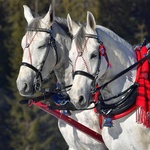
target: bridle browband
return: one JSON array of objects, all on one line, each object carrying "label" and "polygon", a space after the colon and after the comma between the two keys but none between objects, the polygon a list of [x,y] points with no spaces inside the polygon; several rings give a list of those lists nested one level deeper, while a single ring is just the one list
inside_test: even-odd
[{"label": "bridle browband", "polygon": [[[25,66],[29,68],[35,72],[36,74],[35,81],[36,79],[35,84],[35,89],[36,91],[40,91],[41,85],[41,84],[44,80],[42,76],[42,73],[41,73],[43,69],[44,65],[49,53],[50,45],[53,48],[56,56],[56,60],[55,65],[56,66],[58,62],[58,56],[57,49],[54,37],[53,38],[53,34],[52,25],[49,31],[49,29],[39,28],[27,28],[27,31],[36,32],[44,32],[49,34],[48,47],[45,54],[43,61],[41,63],[40,69],[38,69],[31,64],[30,64],[26,62],[22,62],[21,65],[21,66]],[[30,48],[29,47],[31,43],[30,44],[26,43],[27,44],[26,48]],[[40,82],[39,80],[40,77]]]}]

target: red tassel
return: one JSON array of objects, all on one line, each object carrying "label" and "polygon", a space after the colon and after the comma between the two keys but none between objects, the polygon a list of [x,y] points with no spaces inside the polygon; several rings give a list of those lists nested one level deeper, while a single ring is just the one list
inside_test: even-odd
[{"label": "red tassel", "polygon": [[[138,70],[136,80],[139,84],[138,90],[138,94],[136,102],[137,108],[136,117],[136,121],[144,125],[148,128],[150,128],[150,84],[149,77],[150,79],[149,70],[149,63],[147,59],[146,61],[141,64],[138,68]],[[137,58],[139,60],[144,57],[147,53],[147,49],[146,47],[142,47],[140,51],[138,50],[136,50]]]}]

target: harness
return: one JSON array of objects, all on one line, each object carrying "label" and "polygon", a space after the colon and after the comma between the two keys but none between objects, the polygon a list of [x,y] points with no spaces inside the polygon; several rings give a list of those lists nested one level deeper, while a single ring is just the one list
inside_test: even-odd
[{"label": "harness", "polygon": [[42,75],[41,71],[42,72],[44,65],[48,56],[50,47],[52,47],[52,48],[54,51],[56,56],[56,60],[55,65],[56,66],[58,62],[58,58],[57,47],[55,41],[55,39],[53,37],[53,33],[52,26],[50,30],[41,28],[31,29],[33,28],[27,28],[27,31],[31,31],[31,32],[35,31],[35,33],[31,41],[30,42],[29,44],[28,42],[27,35],[26,38],[26,47],[24,48],[27,48],[29,52],[30,55],[30,45],[32,42],[37,32],[45,32],[49,34],[48,45],[48,47],[45,54],[42,63],[41,61],[41,65],[39,69],[38,69],[34,66],[32,65],[31,56],[30,59],[30,63],[24,62],[21,63],[21,66],[25,66],[29,68],[35,72],[36,73],[34,85],[35,89],[35,91],[40,91],[41,87],[41,83],[46,79],[43,79]]},{"label": "harness", "polygon": [[[105,117],[105,121],[104,126],[112,127],[113,126],[112,121],[112,119],[117,119],[126,115],[130,113],[134,110],[136,109],[136,107],[132,105],[135,104],[136,98],[138,94],[137,91],[138,85],[139,84],[135,82],[134,84],[129,87],[129,88],[115,96],[105,99],[104,100],[100,92],[99,93],[99,95],[96,101],[97,101],[95,106],[98,113]],[[137,61],[137,62],[126,69],[117,74],[117,75],[99,87],[95,88],[95,90],[96,91],[92,91],[91,89],[91,93],[95,93],[95,92],[102,91],[106,86],[126,73],[131,70],[135,67],[144,62],[148,59],[149,61],[150,59],[150,52],[148,51],[148,53],[141,59]],[[87,72],[81,71],[75,71],[74,75],[81,75],[91,79],[93,81],[91,82],[95,82],[97,78],[97,76],[95,75],[91,75],[87,69]],[[120,100],[118,102],[111,104],[106,104],[105,102],[111,101],[112,99],[119,98],[120,96]],[[91,35],[84,35],[87,36],[89,38],[93,38],[98,39],[98,41],[100,44],[100,46],[102,46],[102,42],[99,42],[100,40],[98,37],[98,36],[93,35],[89,34]],[[107,55],[106,53],[105,58],[108,64],[108,66],[111,66],[108,59]],[[146,38],[145,40],[141,47],[145,46],[146,44]],[[148,50],[150,49],[150,45],[148,43],[147,48]],[[94,85],[95,87],[96,83],[93,83],[92,83],[92,87]],[[86,63],[85,61],[84,63],[86,67],[87,68]],[[96,72],[99,72],[98,68]],[[84,48],[82,52],[83,54],[84,50]],[[99,55],[99,60],[100,58],[101,57]],[[105,54],[106,52],[106,48],[105,50]],[[81,56],[83,55],[80,55],[77,57]],[[104,55],[101,55],[102,56],[104,56]],[[94,88],[90,88],[93,89],[94,89]]]},{"label": "harness", "polygon": [[[112,127],[113,126],[112,121],[114,119],[118,119],[123,117],[127,115],[136,109],[137,107],[136,105],[132,105],[136,103],[137,101],[137,96],[139,95],[139,91],[140,87],[139,88],[138,78],[137,78],[135,83],[129,87],[129,88],[122,92],[117,95],[107,99],[103,99],[100,93],[99,95],[98,102],[97,107],[96,107],[98,112],[104,116],[105,120],[104,126]],[[115,80],[126,73],[132,69],[136,66],[143,64],[147,59],[150,61],[150,54],[149,50],[150,48],[150,44],[145,45],[147,44],[144,41],[143,43],[139,50],[140,50],[145,46],[148,51],[148,53],[140,59],[138,57],[138,61],[134,64],[129,67],[118,74],[113,78],[101,86],[96,89],[96,91],[103,90],[107,85]],[[111,104],[107,104],[104,102],[112,101],[110,100],[124,96],[119,102]],[[138,74],[140,73],[139,71]]]},{"label": "harness", "polygon": [[[81,75],[86,77],[92,80],[92,86],[91,88],[93,94],[95,91],[96,85],[95,83],[98,77],[98,75],[100,71],[99,69],[100,67],[101,56],[103,56],[105,59],[107,63],[107,68],[112,66],[111,65],[109,62],[105,47],[104,47],[103,43],[100,39],[100,37],[97,33],[97,35],[91,34],[85,34],[85,37],[87,37],[86,41],[82,50],[82,52],[79,51],[77,47],[76,48],[76,49],[78,53],[77,58],[76,56],[74,68],[75,72],[73,74],[73,78],[77,75]],[[96,71],[93,75],[91,74],[90,74],[87,63],[86,62],[84,59],[83,55],[82,55],[84,51],[89,38],[91,38],[96,39],[99,44],[99,59]],[[81,57],[85,65],[87,71],[77,70],[76,70],[75,66],[76,68],[76,64],[77,60],[80,56]],[[73,38],[75,38],[74,36]]]},{"label": "harness", "polygon": [[[132,112],[127,109],[132,107],[132,106],[135,102],[137,94],[137,89],[138,85],[139,84],[135,83],[132,85],[126,90],[117,95],[107,99],[103,99],[100,93],[98,97],[98,102],[96,102],[94,107],[93,107],[89,109],[93,109],[95,106],[99,113],[106,117],[106,122],[103,124],[110,127],[113,126],[112,123],[112,119],[114,115],[119,114],[125,111],[125,109],[128,113]],[[87,66],[87,71],[77,70],[74,72],[73,76],[80,75],[84,76],[92,80],[92,82],[91,93],[95,93],[99,91],[104,89],[107,85],[126,73],[146,60],[150,60],[150,52],[148,52],[146,56],[138,61],[137,62],[126,69],[117,74],[117,75],[107,82],[99,87],[95,87],[96,83],[95,83],[98,76],[100,64],[100,61],[99,62],[97,66],[97,69],[94,75],[90,74]],[[21,66],[25,66],[28,67],[33,70],[36,74],[36,78],[37,82],[35,82],[35,90],[40,92],[41,88],[41,84],[44,80],[41,73],[49,52],[49,49],[48,47],[44,58],[41,64],[40,69],[38,69],[32,65],[32,61],[30,61],[30,64],[25,62],[22,62]],[[55,38],[54,40],[53,35],[52,26],[50,30],[46,29],[36,28],[38,29],[28,29],[27,27],[27,31],[33,31],[37,32],[35,34],[38,32],[45,32],[49,34],[49,39],[48,44],[49,48],[51,46],[54,50],[56,55],[56,61],[55,65],[57,65],[58,61],[57,46],[56,48]],[[108,59],[107,53],[102,41],[100,39],[99,35],[87,34],[84,36],[87,37],[87,42],[89,38],[93,38],[97,40],[99,44],[99,60],[101,60],[102,55],[103,56],[107,62],[107,67],[111,67],[111,65]],[[49,106],[49,109],[71,110],[76,110],[74,106],[69,102],[69,97],[63,97],[63,99],[67,99],[67,104],[66,102],[59,106]],[[37,99],[36,98],[34,99],[33,97],[32,101],[35,102],[41,101],[41,99],[49,98],[51,96],[62,92],[58,91],[52,92],[48,89],[44,91],[47,93]],[[122,95],[123,97],[119,102],[112,104],[107,104],[104,102],[107,102],[115,98],[121,97]],[[23,104],[31,102],[31,100],[23,100],[19,102]],[[26,43],[26,48],[28,48],[29,53],[30,51],[29,47],[32,41],[32,39],[30,43]],[[82,57],[82,53],[78,53],[78,55],[76,58],[77,61],[78,57]],[[64,88],[72,87],[71,86],[73,85],[69,85],[65,87]],[[136,109],[133,106],[132,110]],[[85,109],[79,109],[82,110],[87,110]],[[150,49],[150,46],[147,48]],[[38,80],[40,77],[40,83],[39,80]],[[84,58],[82,58],[83,60],[84,62]],[[34,39],[34,38],[35,37],[31,38]],[[86,61],[85,64],[86,66]]]}]

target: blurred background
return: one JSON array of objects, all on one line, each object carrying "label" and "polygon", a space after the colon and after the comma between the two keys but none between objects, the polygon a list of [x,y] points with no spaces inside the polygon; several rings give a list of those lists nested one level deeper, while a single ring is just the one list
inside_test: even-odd
[{"label": "blurred background", "polygon": [[[23,99],[19,94],[16,87],[16,80],[18,73],[21,61],[22,54],[22,50],[20,44],[26,28],[27,24],[24,18],[23,11],[23,6],[24,4],[30,7],[32,11],[34,16],[42,15],[47,13],[49,6],[53,1],[51,0],[0,0],[0,150],[67,150],[67,146],[57,127],[57,119],[34,107],[21,106],[18,102],[19,100]],[[99,24],[109,28],[119,35],[127,41],[134,46],[137,44],[141,44],[144,38],[150,34],[150,0],[82,0],[55,0],[55,15],[61,17],[66,18],[67,14],[70,13],[73,20],[82,23],[86,22],[86,12],[91,11],[94,15],[96,19],[97,24]],[[55,80],[55,76],[52,81],[54,84]]]}]

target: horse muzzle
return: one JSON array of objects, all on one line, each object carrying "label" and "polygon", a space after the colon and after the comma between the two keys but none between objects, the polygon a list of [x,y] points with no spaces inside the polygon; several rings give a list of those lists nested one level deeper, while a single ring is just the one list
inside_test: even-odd
[{"label": "horse muzzle", "polygon": [[80,95],[77,99],[71,99],[72,104],[74,105],[76,109],[83,109],[88,107],[88,103],[84,97],[85,96]]},{"label": "horse muzzle", "polygon": [[33,95],[34,95],[35,91],[33,84],[30,83],[22,80],[17,79],[16,84],[17,82],[17,86],[19,93],[21,96],[30,97]]}]

